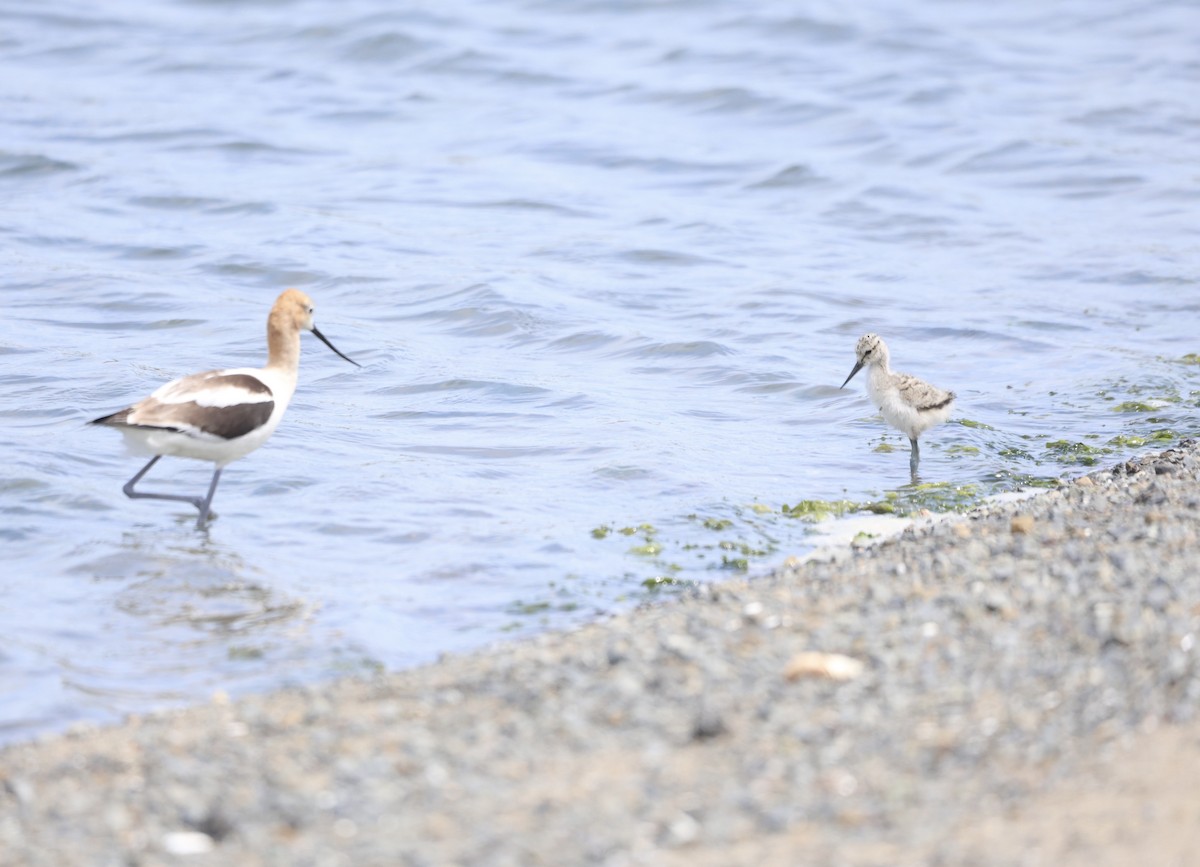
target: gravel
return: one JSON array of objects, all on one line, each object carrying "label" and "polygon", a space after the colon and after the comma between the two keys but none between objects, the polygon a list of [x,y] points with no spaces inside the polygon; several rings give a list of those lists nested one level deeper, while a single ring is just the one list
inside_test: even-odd
[{"label": "gravel", "polygon": [[1058,490],[907,530],[892,540],[784,568],[770,576],[707,586],[670,603],[645,608],[575,631],[507,645],[390,675],[207,705],[8,747],[0,752],[0,865],[383,865],[1014,864],[1037,863],[1013,834],[975,834],[983,818],[1002,821],[1106,760],[1130,762],[1129,747],[1161,730],[1195,732],[1200,698],[1196,643],[1200,636],[1200,448],[1192,442],[1073,482]]}]

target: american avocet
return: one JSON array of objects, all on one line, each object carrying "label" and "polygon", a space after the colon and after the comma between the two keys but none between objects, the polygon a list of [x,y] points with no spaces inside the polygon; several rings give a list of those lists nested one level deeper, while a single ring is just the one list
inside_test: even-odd
[{"label": "american avocet", "polygon": [[912,447],[910,463],[914,471],[919,460],[918,438],[921,433],[945,421],[949,415],[956,395],[910,375],[891,371],[889,367],[889,351],[883,340],[875,334],[869,333],[861,337],[856,344],[856,363],[842,386],[843,389],[860,369],[869,364],[867,392],[888,423],[908,436]]},{"label": "american avocet", "polygon": [[[198,529],[205,524],[223,467],[261,446],[277,428],[297,385],[301,330],[309,330],[345,361],[360,366],[342,353],[314,326],[312,301],[301,290],[288,289],[278,297],[267,319],[268,359],[264,368],[236,368],[192,374],[165,384],[147,398],[123,410],[90,422],[120,429],[133,453],[154,456],[122,489],[128,497],[188,502],[199,508]],[[136,491],[135,486],[164,454],[214,462],[215,469],[205,498]]]}]

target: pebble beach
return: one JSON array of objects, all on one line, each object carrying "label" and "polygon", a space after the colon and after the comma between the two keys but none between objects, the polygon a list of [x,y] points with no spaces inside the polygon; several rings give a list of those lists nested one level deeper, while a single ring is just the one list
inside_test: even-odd
[{"label": "pebble beach", "polygon": [[1200,754],[1200,539],[1200,446],[1190,440],[1017,501],[993,504],[961,517],[917,523],[890,540],[835,549],[764,576],[713,585],[582,628],[451,657],[418,669],[235,700],[218,695],[208,704],[8,746],[0,752],[0,865],[27,865],[840,865],[1188,864],[1200,845],[1200,801],[1191,782]]}]

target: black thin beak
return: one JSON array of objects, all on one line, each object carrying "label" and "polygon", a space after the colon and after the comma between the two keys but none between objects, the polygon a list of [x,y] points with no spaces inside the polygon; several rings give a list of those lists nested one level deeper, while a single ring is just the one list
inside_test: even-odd
[{"label": "black thin beak", "polygon": [[356,366],[361,367],[361,365],[349,358],[336,348],[318,329],[314,324],[311,328],[311,332],[327,346],[340,357],[345,360]]},{"label": "black thin beak", "polygon": [[855,365],[843,384],[840,388],[844,388],[849,382],[859,371],[864,365],[864,361],[859,360]]}]

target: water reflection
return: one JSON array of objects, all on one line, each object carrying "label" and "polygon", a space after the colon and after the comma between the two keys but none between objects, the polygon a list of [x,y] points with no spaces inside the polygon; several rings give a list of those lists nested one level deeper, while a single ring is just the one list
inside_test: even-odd
[{"label": "water reflection", "polygon": [[[92,656],[66,655],[59,658],[66,684],[117,708],[128,698],[170,700],[196,694],[198,686],[221,684],[225,688],[253,679],[266,661],[277,668],[282,661],[303,656],[314,609],[306,600],[285,596],[271,585],[270,575],[230,548],[191,530],[189,519],[182,518],[179,529],[141,529],[126,533],[109,551],[88,550],[67,572],[99,586],[107,609],[95,612],[102,622],[94,625],[107,636],[102,652]],[[129,677],[131,669],[141,673],[135,681]]]}]

